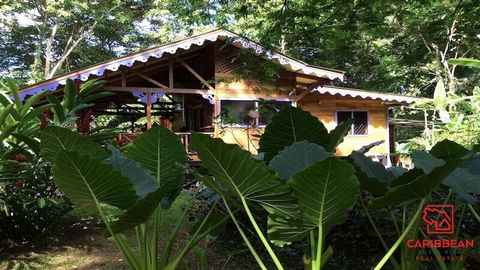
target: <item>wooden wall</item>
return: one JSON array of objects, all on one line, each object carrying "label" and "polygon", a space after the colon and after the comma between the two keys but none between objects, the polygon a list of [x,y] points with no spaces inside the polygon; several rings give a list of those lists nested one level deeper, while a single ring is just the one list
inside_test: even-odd
[{"label": "wooden wall", "polygon": [[386,105],[376,100],[367,100],[358,98],[344,97],[340,97],[328,95],[322,95],[317,93],[313,93],[308,95],[299,101],[298,106],[314,115],[325,125],[328,130],[334,129],[336,125],[335,118],[335,112],[338,110],[365,110],[369,112],[369,118],[368,135],[347,135],[344,141],[337,150],[337,154],[342,156],[350,154],[353,150],[357,150],[363,146],[383,139],[385,142],[378,146],[371,149],[367,154],[372,155],[387,155],[389,152],[388,146],[387,117],[387,110]]},{"label": "wooden wall", "polygon": [[[335,111],[340,110],[367,110],[369,114],[369,120],[368,135],[360,136],[348,135],[337,151],[337,155],[347,155],[365,145],[381,140],[385,142],[369,151],[367,155],[385,155],[389,154],[388,143],[386,105],[377,100],[367,100],[359,98],[339,97],[315,93],[308,95],[298,102],[298,106],[309,112],[323,122],[328,130],[335,128]],[[266,99],[293,99],[287,93],[296,88],[298,83],[303,83],[294,72],[282,70],[276,84],[260,86],[256,81],[231,81],[232,59],[237,49],[218,49],[221,44],[217,44],[215,56],[215,75],[217,82],[215,86],[216,100],[230,99],[249,100],[261,98]],[[248,131],[244,128],[216,128],[215,134],[223,139],[228,143],[235,143],[255,153],[258,148],[258,137],[263,131],[262,127]],[[303,76],[304,83],[311,83],[316,81]],[[217,100],[215,106],[216,115],[220,112],[219,104]],[[321,77],[315,79],[321,81]]]}]

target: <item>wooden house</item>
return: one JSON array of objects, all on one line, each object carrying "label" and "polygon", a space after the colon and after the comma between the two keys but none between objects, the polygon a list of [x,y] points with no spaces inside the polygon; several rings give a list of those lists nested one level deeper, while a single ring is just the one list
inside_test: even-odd
[{"label": "wooden house", "polygon": [[[365,145],[382,140],[383,142],[369,151],[369,155],[382,159],[387,163],[392,144],[388,113],[390,107],[412,104],[418,100],[412,97],[336,87],[344,78],[344,71],[314,66],[274,51],[270,51],[252,41],[229,31],[220,29],[135,53],[88,67],[22,88],[20,92],[22,98],[45,90],[51,91],[57,95],[62,95],[62,87],[68,78],[80,83],[93,79],[106,80],[106,85],[100,90],[116,92],[115,96],[95,102],[95,106],[91,108],[93,115],[122,115],[133,122],[129,132],[138,132],[142,128],[134,125],[134,121],[140,117],[146,117],[146,129],[156,124],[167,126],[180,135],[188,150],[188,139],[191,131],[206,132],[223,139],[230,143],[236,143],[249,150],[255,152],[258,145],[258,136],[279,108],[290,105],[303,108],[323,122],[328,129],[332,129],[339,123],[345,119],[353,117],[355,121],[349,134],[337,150],[337,155],[345,155]],[[244,68],[240,55],[245,51],[249,52],[260,68],[264,62],[273,63],[279,67],[273,79],[268,82],[262,82],[253,77],[238,76],[237,71]],[[259,110],[258,116],[249,112]]]}]

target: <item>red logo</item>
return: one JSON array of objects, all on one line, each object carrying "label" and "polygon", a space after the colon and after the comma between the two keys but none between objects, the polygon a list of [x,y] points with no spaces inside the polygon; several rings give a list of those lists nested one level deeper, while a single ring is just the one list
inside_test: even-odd
[{"label": "red logo", "polygon": [[428,234],[454,234],[454,206],[449,204],[446,205],[428,205],[424,208],[422,217],[426,225],[426,230]]}]

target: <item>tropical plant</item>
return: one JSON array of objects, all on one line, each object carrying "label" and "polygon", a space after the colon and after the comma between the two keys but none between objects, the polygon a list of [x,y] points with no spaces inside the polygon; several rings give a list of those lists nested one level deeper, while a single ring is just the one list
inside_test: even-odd
[{"label": "tropical plant", "polygon": [[[359,191],[364,190],[358,201],[385,250],[386,254],[374,269],[381,269],[389,259],[394,269],[416,269],[419,262],[415,260],[416,251],[403,246],[399,259],[393,255],[404,239],[419,237],[423,232],[417,228],[423,207],[431,198],[433,192],[450,187],[450,192],[444,201],[451,201],[454,192],[467,203],[463,207],[471,212],[474,217],[479,218],[472,205],[474,198],[469,193],[477,193],[479,177],[478,162],[480,158],[478,154],[450,141],[444,141],[434,146],[430,152],[415,152],[413,157],[416,168],[408,170],[398,167],[385,168],[382,164],[373,161],[363,154],[376,144],[363,147],[343,160],[332,156],[352,122],[344,123],[329,133],[317,119],[301,109],[290,107],[280,111],[266,128],[260,142],[260,155],[254,157],[247,151],[201,134],[192,135],[191,145],[198,153],[203,165],[209,170],[210,175],[203,176],[202,180],[222,197],[232,219],[261,269],[266,269],[266,265],[238,222],[238,218],[232,212],[232,205],[238,205],[247,215],[257,235],[278,269],[284,269],[281,262],[270,243],[282,247],[295,241],[306,240],[309,248],[303,259],[306,269],[320,269],[332,254],[332,248],[325,243],[325,237],[332,227],[345,221],[349,210],[355,203]],[[372,215],[372,207],[385,209],[392,218],[398,238],[390,249]],[[254,210],[261,206],[268,214],[268,238],[256,219]],[[410,214],[409,206],[416,203],[416,211]],[[449,268],[460,266],[461,262],[454,262]],[[443,270],[446,263],[438,261]],[[463,255],[467,256],[470,250],[466,248]],[[400,204],[400,211],[393,209]]]},{"label": "tropical plant", "polygon": [[[261,269],[267,269],[264,261],[262,260],[239,224],[238,219],[234,214],[231,206],[239,201],[240,207],[246,214],[262,243],[278,269],[285,269],[255,217],[253,209],[260,206],[268,213],[268,236],[273,243],[279,246],[283,246],[292,242],[307,239],[310,247],[306,262],[307,269],[320,269],[333,252],[331,248],[324,248],[324,239],[330,228],[344,221],[347,215],[347,209],[353,205],[359,185],[353,167],[346,162],[334,157],[332,152],[341,141],[352,123],[347,121],[329,133],[321,123],[307,112],[293,107],[287,107],[279,112],[267,127],[260,141],[260,152],[264,154],[264,161],[256,158],[236,145],[225,144],[221,139],[214,139],[202,134],[192,134],[191,146],[198,153],[203,165],[212,174],[202,178],[206,185],[212,188],[221,196],[232,219]],[[344,190],[339,193],[332,190]],[[318,185],[319,189],[311,188]]]},{"label": "tropical plant", "polygon": [[[105,81],[97,80],[90,80],[81,84],[79,88],[75,85],[74,81],[68,79],[63,90],[63,100],[59,101],[54,95],[48,94],[46,98],[52,106],[52,111],[54,116],[53,120],[53,124],[66,127],[72,125],[79,117],[80,112],[94,105],[90,102],[103,98],[114,95],[114,93],[101,91],[101,92],[94,91],[104,85]],[[78,128],[82,128],[81,124]],[[85,121],[89,123],[89,120]]]},{"label": "tropical plant", "polygon": [[8,78],[0,84],[1,89],[0,94],[0,210],[0,217],[2,221],[0,227],[0,234],[2,238],[17,242],[24,242],[32,239],[35,235],[45,232],[56,224],[57,219],[70,209],[63,197],[62,193],[57,190],[51,179],[50,168],[40,156],[40,145],[38,138],[41,123],[40,118],[50,105],[33,106],[47,94],[42,92],[21,101],[18,85],[13,80]]},{"label": "tropical plant", "polygon": [[40,125],[39,119],[44,111],[46,109],[50,107],[50,105],[42,105],[35,108],[33,106],[46,95],[46,92],[42,92],[32,96],[23,101],[20,96],[19,87],[14,80],[6,77],[5,82],[0,82],[0,149],[2,153],[6,153],[8,144],[27,144],[31,143],[30,139],[38,132]]},{"label": "tropical plant", "polygon": [[[158,126],[154,127],[136,139],[133,143],[126,146],[123,152],[110,146],[109,152],[82,135],[64,128],[51,126],[46,128],[42,134],[41,147],[43,155],[53,164],[53,175],[58,188],[79,208],[99,215],[106,226],[106,234],[112,237],[131,269],[177,269],[182,260],[197,243],[212,231],[225,222],[226,217],[217,215],[213,206],[208,214],[193,232],[188,242],[176,255],[171,254],[183,217],[171,232],[170,236],[161,253],[158,249],[160,224],[164,210],[169,208],[181,190],[187,157],[179,138],[168,129]],[[138,252],[135,252],[125,239],[123,232],[132,227],[135,231]],[[117,208],[123,213],[114,219],[109,218],[104,210],[106,204]]]},{"label": "tropical plant", "polygon": [[[478,214],[473,207],[475,200],[471,193],[479,193],[480,172],[478,169],[480,156],[477,152],[469,150],[451,141],[445,140],[435,145],[429,152],[421,151],[413,151],[412,158],[415,168],[408,171],[394,167],[386,169],[380,164],[357,152],[353,152],[349,157],[357,170],[357,174],[363,189],[369,193],[360,197],[360,202],[371,225],[387,253],[374,269],[381,269],[389,259],[394,269],[418,269],[417,251],[408,248],[404,243],[407,238],[412,239],[429,238],[419,225],[423,208],[428,202],[437,201],[431,194],[448,193],[443,199],[443,204],[454,203],[455,193],[460,202],[456,202],[456,207],[462,209],[456,233],[452,237],[458,237],[466,208],[480,222]],[[388,248],[387,243],[370,212],[369,206],[375,208],[385,208],[389,213],[398,237],[392,247]],[[444,270],[451,269],[461,269],[466,260],[452,261],[449,266],[442,260],[438,249],[431,248],[436,256],[440,269]],[[468,248],[463,250],[461,254],[465,259],[472,250]],[[401,246],[400,259],[395,259],[394,252]],[[416,211],[409,215],[409,209],[411,205],[416,205]]]}]

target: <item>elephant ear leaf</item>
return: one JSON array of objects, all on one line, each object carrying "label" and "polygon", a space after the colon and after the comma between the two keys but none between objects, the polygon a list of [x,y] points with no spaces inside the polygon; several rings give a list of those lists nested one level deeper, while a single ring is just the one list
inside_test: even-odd
[{"label": "elephant ear leaf", "polygon": [[[237,145],[231,144],[227,144],[220,139],[201,134],[193,133],[191,140],[191,146],[198,154],[204,167],[208,169],[215,178],[204,178],[211,181],[205,181],[207,185],[214,189],[224,197],[232,196],[250,203],[258,204],[265,208],[269,213],[280,213],[286,216],[294,216],[298,214],[298,208],[287,184],[276,176],[274,172],[270,171],[262,161],[257,160],[252,157],[251,153],[243,150]],[[209,182],[214,180],[214,184]]]},{"label": "elephant ear leaf", "polygon": [[155,180],[151,172],[145,169],[138,163],[125,157],[119,150],[113,147],[109,147],[112,153],[112,154],[104,163],[110,164],[113,168],[117,170],[123,175],[127,177],[132,183],[137,194],[140,198],[144,198],[148,194],[158,189],[159,185]]},{"label": "elephant ear leaf", "polygon": [[101,147],[90,140],[86,137],[68,129],[54,126],[49,126],[44,129],[41,138],[41,153],[49,161],[53,162],[58,153],[63,150],[70,151],[76,151],[79,153],[103,160],[109,155],[105,152]]},{"label": "elephant ear leaf", "polygon": [[435,158],[447,160],[450,159],[455,159],[464,158],[468,153],[469,155],[470,151],[462,146],[454,142],[447,139],[444,140],[438,143],[430,150],[430,154],[434,156]]},{"label": "elephant ear leaf", "polygon": [[271,161],[269,165],[270,168],[277,172],[282,179],[286,180],[290,179],[294,175],[302,171],[307,167],[311,165],[316,162],[332,156],[332,153],[328,152],[322,147],[316,144],[305,141],[300,141],[286,147],[275,156]]},{"label": "elephant ear leaf", "polygon": [[57,155],[53,167],[53,175],[56,183],[60,190],[65,193],[72,202],[81,208],[92,212],[101,210],[100,203],[105,203],[123,209],[127,209],[133,205],[137,198],[135,191],[129,180],[100,159],[78,153],[79,152],[61,150]]},{"label": "elephant ear leaf", "polygon": [[328,135],[329,139],[329,142],[325,147],[326,150],[331,152],[335,151],[335,150],[340,143],[342,143],[344,138],[351,129],[351,127],[353,123],[353,119],[347,119],[349,120],[344,121],[339,125],[334,128]]},{"label": "elephant ear leaf", "polygon": [[[434,168],[430,173],[420,175],[412,181],[405,184],[396,186],[390,189],[385,195],[371,200],[371,205],[374,207],[382,207],[392,205],[396,205],[422,199],[430,195],[432,191],[454,171],[464,160],[450,160],[443,166]],[[417,172],[420,170],[414,170]]]},{"label": "elephant ear leaf", "polygon": [[265,131],[259,142],[259,152],[264,153],[264,159],[267,163],[281,151],[286,147],[291,145],[295,142],[299,142],[305,140],[312,143],[315,143],[321,146],[325,146],[329,145],[329,138],[327,130],[319,120],[308,112],[296,107],[286,107],[280,111],[277,115],[273,117],[271,122],[265,129]]},{"label": "elephant ear leaf", "polygon": [[187,157],[185,149],[178,136],[165,127],[155,126],[140,136],[131,144],[126,146],[124,154],[126,157],[137,162],[152,173],[156,182],[161,186],[159,187],[168,186],[170,190],[170,194],[162,203],[163,208],[168,208],[180,191],[183,180],[183,176],[184,167],[187,161]]},{"label": "elephant ear leaf", "polygon": [[[170,191],[167,186],[162,186],[155,191],[148,194],[144,197],[135,202],[131,207],[114,222],[111,223],[111,229],[114,234],[120,233],[127,229],[131,228],[140,224],[147,222],[150,217],[155,211],[158,207],[159,204],[164,197],[168,196]],[[107,230],[106,234],[109,236],[109,232]]]},{"label": "elephant ear leaf", "polygon": [[427,152],[419,150],[415,150],[411,155],[412,160],[415,165],[416,168],[418,168],[422,169],[425,173],[429,173],[430,172],[435,168],[441,166],[445,164],[445,160],[439,159],[435,157],[431,154]]},{"label": "elephant ear leaf", "polygon": [[323,232],[327,233],[332,226],[342,223],[346,220],[348,214],[347,210],[355,203],[360,184],[356,178],[354,168],[347,162],[334,157],[330,157],[314,164],[294,176],[289,182],[293,189],[301,210],[301,220],[283,218],[277,215],[271,216],[269,223],[269,235],[272,240],[285,243],[302,239],[310,230],[314,230],[321,227]]},{"label": "elephant ear leaf", "polygon": [[368,191],[377,195],[382,195],[386,193],[389,185],[395,178],[392,172],[387,170],[382,164],[378,162],[374,162],[371,158],[367,157],[362,153],[355,151],[348,157],[352,160],[356,170],[356,174],[361,184],[362,188]]}]

